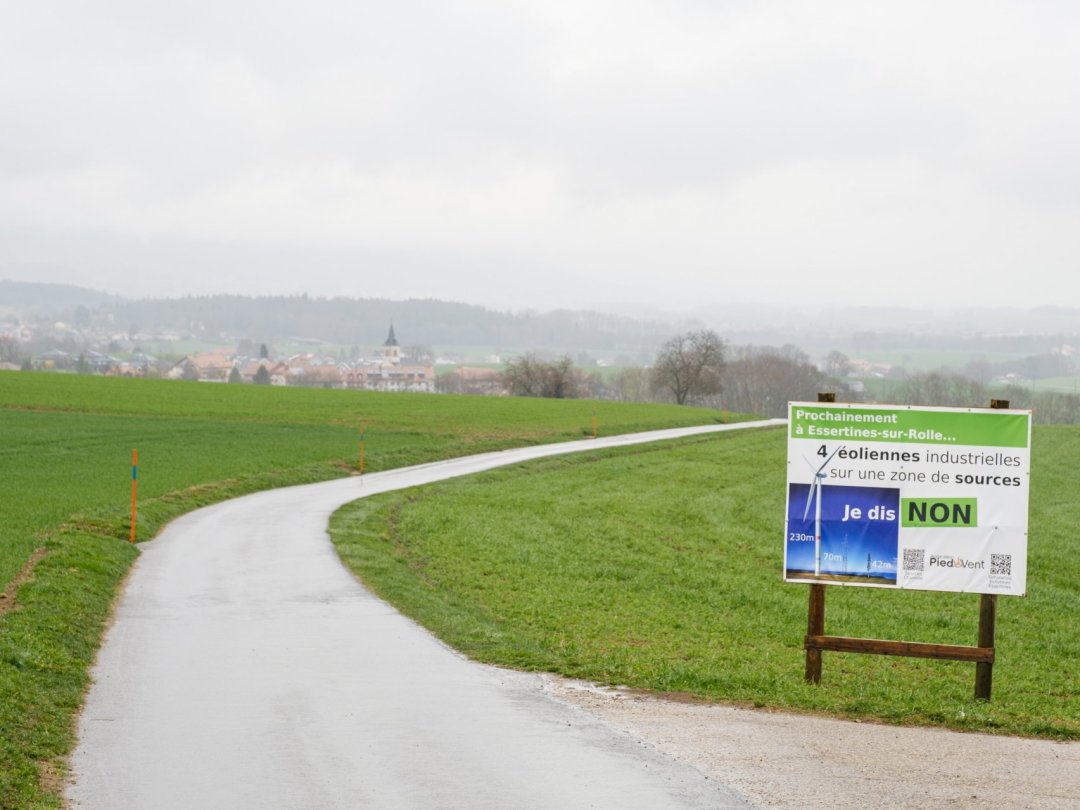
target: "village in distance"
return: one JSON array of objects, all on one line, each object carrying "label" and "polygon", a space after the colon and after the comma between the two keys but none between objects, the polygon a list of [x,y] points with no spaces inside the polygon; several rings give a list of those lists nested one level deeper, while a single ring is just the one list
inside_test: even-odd
[{"label": "village in distance", "polygon": [[[1040,421],[1072,422],[1080,411],[1080,313],[1063,309],[935,314],[905,310],[821,312],[813,328],[786,329],[791,313],[760,307],[731,307],[710,312],[633,314],[576,310],[506,313],[445,301],[222,296],[136,301],[73,286],[0,280],[0,369],[170,379],[212,383],[337,388],[366,391],[541,396],[627,401],[667,401],[770,416],[783,416],[787,401],[813,399],[820,390],[836,391],[844,401],[973,406],[1003,394],[1021,408],[1039,404]],[[696,390],[681,392],[660,380],[656,367],[674,341],[690,347],[695,336],[716,338],[720,350],[710,360],[711,378]]]}]

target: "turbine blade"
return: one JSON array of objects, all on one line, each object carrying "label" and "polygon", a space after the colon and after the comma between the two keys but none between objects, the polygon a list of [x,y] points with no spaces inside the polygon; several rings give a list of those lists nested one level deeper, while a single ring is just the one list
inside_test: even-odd
[{"label": "turbine blade", "polygon": [[818,480],[815,476],[814,482],[810,486],[802,520],[805,522],[807,520],[812,502],[814,497],[815,491],[818,487]]},{"label": "turbine blade", "polygon": [[820,475],[825,468],[828,464],[838,452],[842,448],[838,446],[825,460],[817,470],[815,475]]}]

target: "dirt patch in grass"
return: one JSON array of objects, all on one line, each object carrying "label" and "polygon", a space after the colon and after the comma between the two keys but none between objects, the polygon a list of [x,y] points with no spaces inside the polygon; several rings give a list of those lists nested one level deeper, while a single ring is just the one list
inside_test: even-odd
[{"label": "dirt patch in grass", "polygon": [[28,560],[16,575],[8,584],[0,595],[0,617],[15,609],[17,604],[15,596],[19,588],[31,580],[36,566],[48,555],[48,550],[43,547],[35,550]]},{"label": "dirt patch in grass", "polygon": [[67,778],[67,767],[63,764],[50,761],[39,762],[39,784],[42,790],[50,794],[59,795],[64,791]]}]

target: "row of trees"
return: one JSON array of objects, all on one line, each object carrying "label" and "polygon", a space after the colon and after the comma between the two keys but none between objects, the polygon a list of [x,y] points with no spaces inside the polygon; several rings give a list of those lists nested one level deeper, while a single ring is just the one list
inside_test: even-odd
[{"label": "row of trees", "polygon": [[589,396],[590,392],[585,373],[574,367],[571,357],[565,356],[553,361],[544,361],[533,353],[527,353],[509,361],[505,366],[502,376],[504,386],[512,395],[519,396],[551,398],[579,398]]},{"label": "row of trees", "polygon": [[[547,362],[531,354],[512,360],[504,375],[504,384],[512,394],[527,396],[608,398],[629,401],[663,401],[720,408],[772,417],[786,416],[788,401],[813,401],[821,391],[835,391],[840,401],[859,402],[862,396],[837,376],[846,372],[846,358],[835,352],[825,363],[830,374],[817,368],[805,353],[791,345],[778,348],[759,346],[727,347],[714,331],[687,332],[664,343],[651,369],[629,368],[608,380],[575,367],[569,357]],[[1039,424],[1080,424],[1080,393],[1039,392],[1017,385],[990,387],[984,382],[955,371],[943,370],[909,375],[890,386],[886,399],[893,404],[966,407],[987,405],[992,397],[1008,399],[1013,408],[1032,409]]]},{"label": "row of trees", "polygon": [[816,367],[805,353],[793,346],[788,345],[780,348],[749,346],[736,349],[724,375],[725,387],[723,394],[724,407],[734,411],[759,414],[769,417],[786,417],[788,401],[814,401],[820,391],[833,391],[843,401],[855,401],[859,398],[846,383],[831,377]]},{"label": "row of trees", "polygon": [[[718,394],[722,388],[721,378],[724,367],[724,344],[717,334],[707,329],[686,333],[670,339],[662,347],[653,366],[646,376],[631,374],[627,380],[616,380],[614,387],[632,395],[626,398],[640,399],[645,387],[653,399],[670,400],[683,405],[691,400]],[[587,375],[574,365],[570,357],[565,356],[553,361],[544,361],[531,352],[509,360],[503,373],[503,384],[512,395],[557,398],[572,398],[596,395],[598,387],[604,385],[598,375]]]},{"label": "row of trees", "polygon": [[889,390],[887,399],[894,404],[931,405],[961,407],[986,406],[992,398],[1009,400],[1011,408],[1033,410],[1033,421],[1038,424],[1080,424],[1080,393],[1069,393],[1050,391],[1036,391],[1020,385],[990,386],[954,371],[933,371],[912,375],[898,383]]},{"label": "row of trees", "polygon": [[784,416],[789,400],[813,400],[818,392],[827,389],[837,391],[849,398],[854,395],[843,383],[831,379],[812,364],[807,355],[793,347],[744,347],[729,349],[718,335],[710,330],[696,330],[673,337],[662,345],[651,368],[629,368],[606,380],[597,373],[587,374],[575,366],[568,355],[550,362],[530,353],[512,359],[505,368],[502,379],[505,388],[511,395],[562,398],[592,397],[632,401],[659,401],[707,406],[771,416]]}]

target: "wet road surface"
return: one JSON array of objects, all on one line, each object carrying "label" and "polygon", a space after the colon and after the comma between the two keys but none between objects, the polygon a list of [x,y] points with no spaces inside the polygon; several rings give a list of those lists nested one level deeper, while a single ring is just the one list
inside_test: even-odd
[{"label": "wet road surface", "polygon": [[780,424],[770,422],[665,431],[513,450],[247,496],[185,515],[142,549],[93,672],[95,680],[81,718],[68,798],[72,807],[102,810],[192,808],[605,808],[632,809],[750,807],[736,793],[587,714],[543,693],[539,677],[475,664],[458,655],[365,590],[341,565],[325,531],[333,510],[360,497],[552,455],[716,431]]}]

